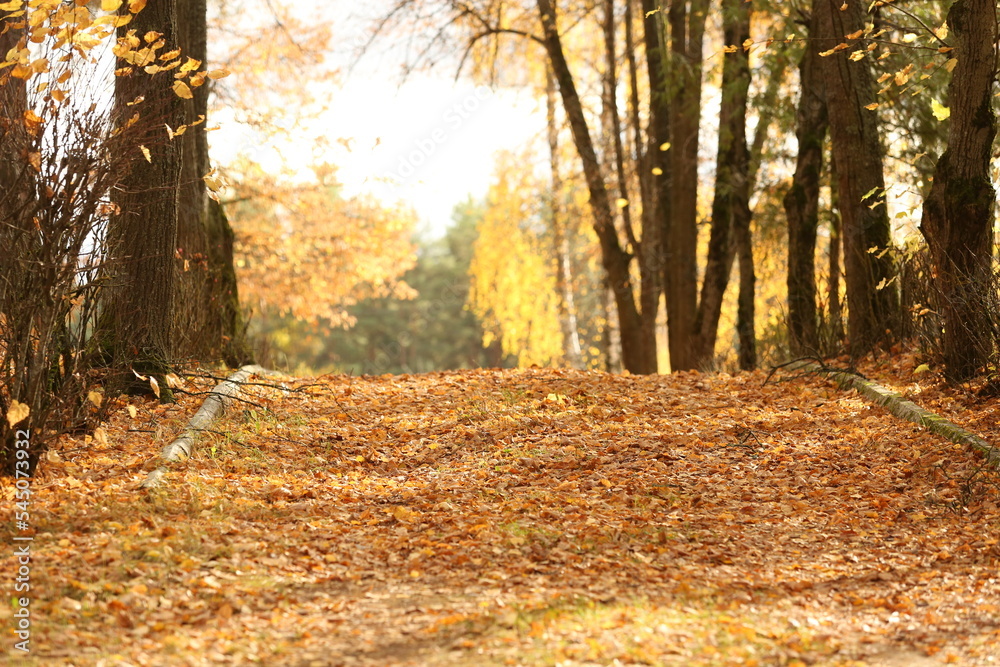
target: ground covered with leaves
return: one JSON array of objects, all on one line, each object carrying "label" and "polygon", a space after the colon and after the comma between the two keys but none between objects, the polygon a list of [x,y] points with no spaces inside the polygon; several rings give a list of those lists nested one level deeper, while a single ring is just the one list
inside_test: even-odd
[{"label": "ground covered with leaves", "polygon": [[[634,377],[550,369],[350,378],[341,376],[289,380],[285,391],[262,387],[201,440],[192,460],[172,466],[163,488],[139,490],[161,446],[180,430],[204,397],[186,396],[170,407],[133,401],[93,436],[63,440],[45,459],[31,497],[31,654],[25,660],[7,633],[1,657],[31,665],[628,665],[987,665],[1000,663],[1000,495],[995,474],[982,469],[981,459],[815,377],[704,374]],[[996,443],[1000,437],[1000,402],[965,389],[943,390],[903,365],[875,378]],[[1,539],[15,545],[13,485],[4,481]],[[5,548],[0,564],[11,582],[18,563]],[[3,605],[0,615],[8,626],[12,607]]]}]

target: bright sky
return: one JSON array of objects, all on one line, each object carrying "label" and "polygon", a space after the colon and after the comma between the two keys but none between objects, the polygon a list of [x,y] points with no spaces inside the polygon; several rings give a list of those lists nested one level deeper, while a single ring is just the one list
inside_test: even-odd
[{"label": "bright sky", "polygon": [[387,202],[401,200],[415,208],[430,231],[439,235],[449,224],[453,208],[470,194],[476,197],[485,195],[492,173],[494,153],[499,150],[516,148],[533,138],[541,128],[534,101],[514,91],[495,91],[466,82],[455,82],[443,70],[438,76],[424,75],[413,76],[399,88],[393,81],[367,76],[351,76],[339,93],[341,104],[336,99],[324,123],[343,137],[353,137],[350,152],[339,145],[332,161],[340,167],[339,175],[349,192],[370,192]]},{"label": "bright sky", "polygon": [[[439,236],[450,223],[453,208],[469,196],[484,197],[491,178],[496,150],[518,148],[544,131],[544,113],[530,96],[512,89],[495,90],[463,80],[455,81],[455,65],[443,64],[431,72],[417,72],[402,80],[402,57],[388,48],[393,43],[385,38],[374,45],[368,55],[352,67],[357,45],[367,42],[372,17],[378,16],[396,0],[373,0],[365,3],[331,0],[322,7],[322,16],[332,27],[336,51],[328,55],[328,64],[343,71],[342,85],[330,93],[329,109],[306,134],[324,134],[331,148],[329,152],[318,156],[306,135],[301,146],[278,146],[285,159],[323,159],[339,167],[338,174],[348,195],[371,193],[388,204],[399,202],[414,207],[421,219],[421,229]],[[213,137],[213,155],[223,163],[238,150],[248,151],[263,165],[277,158],[271,147],[254,147],[251,133],[232,126],[225,113],[214,116],[223,129]],[[300,3],[310,12],[317,11],[314,3]],[[338,139],[350,139],[344,146]]]}]

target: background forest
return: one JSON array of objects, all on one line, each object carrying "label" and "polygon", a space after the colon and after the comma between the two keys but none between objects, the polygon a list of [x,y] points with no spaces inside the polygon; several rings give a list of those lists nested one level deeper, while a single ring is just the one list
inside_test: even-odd
[{"label": "background forest", "polygon": [[[277,1],[14,0],[0,4],[2,271],[0,275],[0,406],[7,470],[16,468],[15,426],[49,434],[87,427],[100,417],[104,396],[145,390],[168,400],[174,373],[208,363],[242,364],[254,360],[287,368],[374,374],[466,367],[549,365],[643,373],[748,369],[801,356],[865,355],[917,344],[931,369],[956,382],[995,371],[999,328],[994,257],[996,5],[986,1],[732,0],[553,2],[399,0],[365,7],[364,30],[346,34],[339,2],[317,12]],[[537,138],[494,155],[492,184],[456,208],[444,235],[425,232],[406,204],[344,189],[334,159],[336,145],[363,152],[323,121],[345,76],[328,56],[346,46],[356,63],[388,54],[404,67],[383,73],[394,81],[443,70],[491,91],[517,91],[536,100]],[[449,138],[435,129],[398,160],[395,179],[415,169]],[[472,98],[454,109],[456,125],[477,110]],[[42,448],[23,464],[32,471]]]}]

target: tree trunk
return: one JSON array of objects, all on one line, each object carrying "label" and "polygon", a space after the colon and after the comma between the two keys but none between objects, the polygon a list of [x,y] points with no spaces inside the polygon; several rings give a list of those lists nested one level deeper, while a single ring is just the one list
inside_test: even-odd
[{"label": "tree trunk", "polygon": [[746,115],[750,77],[748,54],[742,45],[749,37],[750,7],[741,0],[723,0],[724,44],[736,46],[736,51],[725,54],[723,64],[715,190],[712,207],[711,233],[703,283],[694,326],[695,337],[694,346],[695,363],[698,368],[708,369],[713,365],[718,327],[724,295],[728,284],[736,249],[734,241],[734,223],[737,215],[744,216],[745,232],[749,233],[748,184],[748,150],[746,142]]},{"label": "tree trunk", "polygon": [[830,231],[829,251],[828,280],[828,294],[830,338],[830,349],[820,351],[825,355],[832,355],[836,353],[844,339],[843,310],[840,291],[841,278],[842,274],[841,259],[843,240],[840,206],[835,169],[831,168],[829,172],[831,192]]},{"label": "tree trunk", "polygon": [[[872,73],[866,57],[856,61],[848,59],[845,52],[837,52],[822,59],[832,143],[833,162],[837,172],[843,226],[845,275],[847,287],[849,350],[854,359],[891,340],[898,325],[898,300],[895,287],[888,283],[894,276],[893,258],[890,253],[890,225],[884,199],[883,150],[878,133],[877,114],[865,107],[876,102]],[[831,50],[849,35],[863,30],[866,4],[860,0],[815,0],[813,12],[819,12],[819,50]]]},{"label": "tree trunk", "polygon": [[565,56],[557,29],[555,10],[552,0],[538,0],[537,4],[544,33],[543,39],[555,79],[559,86],[560,93],[577,149],[580,156],[589,193],[595,232],[599,240],[603,265],[607,273],[610,287],[614,294],[622,340],[623,365],[632,373],[648,373],[648,365],[644,357],[645,346],[642,340],[641,318],[635,302],[629,267],[631,256],[621,247],[614,224],[614,218],[588,124]]},{"label": "tree trunk", "polygon": [[559,129],[556,120],[556,88],[551,68],[546,67],[546,90],[547,134],[551,165],[551,191],[550,212],[556,263],[556,279],[559,298],[559,318],[562,331],[564,360],[572,369],[583,369],[583,362],[572,282],[572,270],[570,246],[561,208],[562,184],[559,155]]},{"label": "tree trunk", "polygon": [[623,201],[623,205],[619,207],[626,238],[629,244],[630,253],[637,258],[640,273],[639,290],[640,304],[646,304],[648,310],[639,308],[640,326],[639,341],[642,348],[633,355],[640,360],[642,373],[656,373],[658,369],[657,360],[655,322],[659,295],[650,295],[645,292],[650,289],[656,289],[656,285],[650,283],[644,242],[640,241],[633,225],[633,209],[625,169],[625,154],[622,135],[622,125],[618,111],[617,92],[618,83],[617,66],[615,0],[605,0],[603,31],[605,50],[605,111],[609,122],[607,128],[610,133],[613,163],[619,196]]},{"label": "tree trunk", "polygon": [[[647,146],[640,116],[639,90],[635,40],[633,32],[633,0],[625,0],[625,48],[629,74],[629,96],[630,118],[641,207],[641,233],[639,261],[640,289],[639,304],[642,317],[643,339],[649,347],[647,357],[651,372],[659,372],[657,324],[662,288],[662,228],[655,216],[654,176],[651,172],[650,156],[652,151],[660,152],[654,147]],[[649,112],[653,113],[653,104]]]},{"label": "tree trunk", "polygon": [[997,317],[995,285],[991,272],[994,190],[990,178],[990,156],[996,128],[992,97],[995,74],[997,30],[995,0],[956,0],[949,11],[947,23],[954,36],[956,64],[949,87],[950,123],[947,149],[938,161],[932,187],[924,206],[921,229],[927,241],[937,275],[936,288],[941,296],[944,324],[943,348],[946,377],[952,382],[970,378],[988,361],[992,348],[989,326],[991,317]]},{"label": "tree trunk", "polygon": [[[29,205],[34,180],[28,169],[28,154],[29,136],[24,125],[24,115],[28,108],[27,90],[25,80],[11,76],[12,67],[0,69],[0,210],[4,211],[0,223],[0,245],[3,249],[4,259],[0,263],[0,308],[6,306],[8,298],[18,298],[13,286],[18,282],[16,275],[23,267],[28,255],[25,248],[19,246],[31,235],[19,228],[18,220],[28,220],[31,216],[25,214],[24,207]],[[0,55],[4,55],[17,46],[24,35],[23,23],[12,20],[0,21]]]},{"label": "tree trunk", "polygon": [[676,1],[671,6],[668,14],[671,30],[673,59],[671,68],[674,75],[674,93],[671,106],[671,134],[674,144],[670,147],[672,216],[666,240],[665,282],[671,370],[688,370],[696,367],[695,350],[693,346],[698,295],[697,272],[697,237],[698,150],[701,107],[703,41],[708,2],[704,0],[692,0],[688,2]]},{"label": "tree trunk", "polygon": [[[175,332],[174,340],[179,355],[206,361],[224,359],[230,366],[237,367],[250,362],[252,355],[245,341],[233,261],[232,244],[233,233],[220,204],[209,198],[203,178],[211,169],[206,129],[209,88],[206,84],[192,89],[193,98],[182,102],[187,130],[182,136],[183,154],[180,182],[177,241],[178,298],[174,320]],[[179,40],[183,58],[195,58],[206,68],[207,52],[206,0],[177,0]]]},{"label": "tree trunk", "polygon": [[[101,324],[101,341],[113,364],[132,368],[141,373],[164,373],[173,357],[172,321],[175,286],[174,256],[176,247],[178,188],[181,166],[181,141],[169,139],[163,124],[175,128],[183,124],[183,109],[171,86],[174,80],[172,70],[151,75],[136,67],[129,67],[129,73],[120,72],[115,81],[115,120],[121,131],[117,138],[117,150],[123,154],[135,154],[130,169],[113,190],[113,200],[118,210],[110,221],[108,234],[114,280],[110,290],[110,299]],[[176,5],[174,0],[150,2],[127,26],[118,29],[121,38],[132,29],[136,34],[159,33],[165,45],[157,52],[164,52],[176,46]],[[139,119],[130,125],[130,120],[137,114]],[[126,63],[120,59],[118,64],[125,69]],[[148,160],[142,148],[149,152]]]},{"label": "tree trunk", "polygon": [[649,81],[649,119],[647,129],[646,159],[640,165],[640,169],[648,173],[648,193],[643,208],[643,264],[642,275],[648,283],[642,285],[643,313],[657,313],[667,271],[667,260],[665,240],[669,236],[672,211],[670,188],[671,164],[667,150],[671,142],[670,109],[671,105],[666,73],[666,55],[667,51],[664,16],[659,0],[642,0],[643,22],[643,39],[647,62],[647,74]]},{"label": "tree trunk", "polygon": [[[807,42],[800,65],[800,97],[796,116],[798,151],[796,166],[791,187],[783,198],[788,230],[787,290],[789,341],[792,353],[797,356],[817,354],[819,348],[817,317],[815,271],[815,250],[817,234],[820,181],[823,169],[823,146],[828,126],[827,110],[821,73],[822,64],[817,48]],[[808,34],[812,37],[818,34],[818,12],[813,12]]]},{"label": "tree trunk", "polygon": [[741,370],[751,371],[757,367],[757,360],[755,326],[755,296],[756,278],[750,225],[752,217],[747,197],[736,203],[733,226],[740,272],[737,310],[738,364]]}]

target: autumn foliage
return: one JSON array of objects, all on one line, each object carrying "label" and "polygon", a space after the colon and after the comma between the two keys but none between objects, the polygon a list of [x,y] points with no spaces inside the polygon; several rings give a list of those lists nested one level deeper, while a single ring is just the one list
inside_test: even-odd
[{"label": "autumn foliage", "polygon": [[[349,378],[335,375],[248,388],[247,402],[203,441],[192,460],[172,467],[165,490],[137,491],[163,438],[178,431],[201,399],[183,397],[178,407],[134,400],[93,436],[66,438],[48,454],[32,500],[35,531],[32,583],[38,660],[51,664],[95,664],[103,660],[199,665],[241,660],[289,664],[329,659],[360,665],[527,664],[802,665],[889,664],[887,656],[904,656],[909,665],[932,658],[955,664],[977,664],[998,653],[998,486],[978,458],[813,377],[780,376],[764,386],[765,373],[639,377],[556,370],[524,370]],[[912,356],[897,366],[867,369],[882,382],[997,440],[996,412],[989,402],[912,381]],[[9,501],[0,514],[5,541],[13,533]],[[5,551],[0,566],[10,572],[15,558]]]},{"label": "autumn foliage", "polygon": [[244,302],[259,312],[292,317],[307,322],[343,326],[353,323],[348,308],[364,298],[394,297],[404,299],[413,293],[399,278],[414,264],[413,214],[401,207],[390,208],[365,197],[345,199],[339,191],[334,169],[328,165],[314,166],[310,179],[303,182],[285,180],[262,171],[258,165],[247,162],[242,172],[229,171],[234,181],[230,213],[236,228],[236,265]]}]

